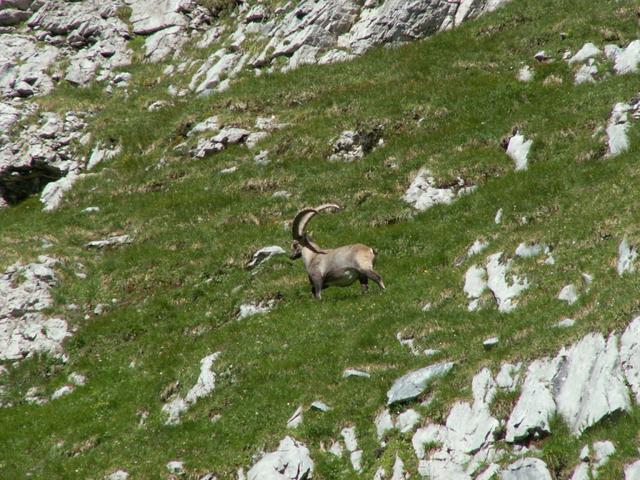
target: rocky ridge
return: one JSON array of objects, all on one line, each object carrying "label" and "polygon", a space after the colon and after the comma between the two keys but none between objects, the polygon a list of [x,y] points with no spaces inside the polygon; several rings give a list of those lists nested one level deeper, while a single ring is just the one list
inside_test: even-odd
[{"label": "rocky ridge", "polygon": [[[294,6],[288,4],[272,11],[259,3],[252,4],[241,2],[232,34],[223,35],[228,28],[218,21],[216,9],[205,8],[194,0],[165,0],[158,2],[143,0],[111,0],[105,3],[89,0],[69,4],[60,0],[5,2],[0,7],[0,25],[7,30],[0,36],[0,125],[5,133],[0,139],[0,207],[16,200],[3,179],[19,168],[35,180],[19,197],[41,191],[46,184],[86,167],[81,159],[63,169],[58,168],[56,159],[17,155],[25,142],[32,148],[34,132],[20,131],[16,141],[6,135],[17,122],[29,116],[35,109],[24,100],[35,95],[44,95],[52,91],[57,82],[64,81],[83,87],[93,81],[107,82],[107,92],[114,87],[127,87],[130,75],[115,71],[131,63],[133,55],[128,43],[134,36],[144,36],[145,60],[157,62],[176,55],[187,41],[198,38],[197,47],[206,48],[215,43],[221,45],[193,74],[189,88],[197,94],[226,90],[232,78],[248,68],[270,71],[274,68],[289,69],[308,63],[327,63],[346,60],[379,44],[414,40],[451,28],[465,20],[495,9],[506,0],[464,0],[460,2],[437,0],[366,2],[343,0],[324,2],[305,0]],[[72,177],[58,185],[53,203],[45,203],[47,210],[53,210],[77,178]],[[219,150],[220,141],[204,143],[196,150],[196,156]],[[248,46],[257,42],[265,45],[259,53],[251,56]],[[50,138],[54,143],[60,136],[68,145],[69,137],[63,132],[53,132]],[[172,86],[176,95],[186,95],[187,91]],[[60,170],[50,175],[51,168]],[[90,160],[89,167],[96,164]]]}]

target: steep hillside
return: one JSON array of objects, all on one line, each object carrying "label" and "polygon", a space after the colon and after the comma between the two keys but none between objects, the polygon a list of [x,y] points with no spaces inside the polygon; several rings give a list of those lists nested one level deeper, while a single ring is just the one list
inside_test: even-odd
[{"label": "steep hillside", "polygon": [[[0,65],[0,457],[0,478],[389,479],[640,479],[640,330],[636,244],[640,238],[638,87],[640,52],[637,2],[630,0],[395,1],[262,2],[121,0],[68,2],[9,0],[0,7]],[[343,209],[316,215],[308,228],[322,248],[360,242],[375,247],[386,290],[330,287],[315,301],[301,260],[290,261],[291,222],[301,208],[335,202]]]}]

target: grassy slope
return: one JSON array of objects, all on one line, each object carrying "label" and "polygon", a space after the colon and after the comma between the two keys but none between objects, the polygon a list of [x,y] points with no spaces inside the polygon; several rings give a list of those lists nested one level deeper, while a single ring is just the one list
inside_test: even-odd
[{"label": "grassy slope", "polygon": [[[207,98],[177,100],[173,107],[149,114],[146,105],[164,97],[169,82],[188,83],[189,75],[154,82],[163,65],[135,65],[131,96],[103,97],[100,88],[61,88],[40,103],[52,110],[95,110],[94,137],[119,139],[125,148],[120,157],[78,185],[57,214],[43,214],[36,198],[0,213],[3,247],[0,267],[39,255],[42,236],[55,243],[46,253],[65,260],[55,308],[79,330],[65,345],[71,359],[66,366],[45,358],[31,359],[12,369],[5,383],[17,407],[0,410],[0,477],[9,478],[99,478],[120,467],[136,478],[158,478],[169,460],[183,459],[191,474],[213,470],[226,479],[264,448],[271,450],[286,433],[286,420],[297,406],[321,398],[335,408],[327,414],[309,412],[294,436],[311,446],[319,478],[352,478],[347,459],[337,460],[317,450],[348,424],[356,425],[368,477],[380,461],[388,465],[398,449],[413,472],[418,467],[406,437],[396,434],[378,461],[373,418],[385,401],[385,392],[394,378],[429,361],[410,355],[394,338],[400,330],[414,333],[420,346],[443,349],[439,358],[457,361],[456,370],[438,385],[434,405],[420,411],[434,421],[445,418],[452,400],[470,398],[470,378],[481,366],[497,367],[505,360],[523,361],[552,353],[590,331],[606,332],[623,327],[638,308],[635,277],[618,278],[613,267],[618,244],[624,234],[638,239],[637,129],[632,130],[633,151],[610,160],[601,159],[602,138],[592,138],[594,127],[605,123],[614,103],[630,99],[636,92],[638,76],[612,77],[596,85],[572,86],[572,71],[562,62],[536,66],[536,81],[528,85],[515,81],[516,68],[542,48],[557,58],[564,47],[576,50],[587,40],[602,45],[605,28],[618,35],[621,45],[637,37],[635,2],[631,1],[516,1],[500,11],[448,33],[401,48],[375,50],[352,62],[239,81],[228,93]],[[381,252],[378,268],[389,288],[362,297],[356,288],[327,290],[320,304],[311,299],[302,265],[280,257],[253,274],[241,268],[253,249],[272,244],[288,245],[289,237],[283,225],[302,206],[330,201],[344,205],[345,211],[313,220],[318,242],[330,246],[357,241],[373,245]],[[504,316],[491,308],[468,314],[462,289],[463,275],[473,260],[454,267],[454,261],[481,235],[492,243],[488,254],[503,250],[511,255],[520,241],[539,240],[554,245],[555,267],[541,265],[534,260],[516,263],[532,284],[515,312]],[[174,151],[188,124],[215,113],[232,123],[251,127],[256,116],[273,114],[292,126],[270,136],[260,147],[270,149],[271,165],[255,166],[247,149],[238,146],[200,161]],[[637,455],[640,412],[636,409],[622,421],[602,422],[578,441],[563,434],[562,424],[543,446],[543,457],[558,474],[572,468],[585,441],[612,438],[619,449],[603,478],[619,478],[623,463]],[[400,199],[414,172],[424,164],[445,180],[461,174],[481,185],[477,192],[448,207],[438,207],[414,216]],[[193,406],[179,427],[165,427],[160,393],[179,378],[183,395],[197,379],[200,358],[215,351],[223,351],[215,370],[220,372],[215,393]],[[385,145],[354,164],[327,164],[330,140],[344,129],[383,122]],[[516,173],[498,143],[517,123],[535,142],[529,171]],[[20,402],[29,386],[40,385],[50,394],[74,370],[88,375],[88,385],[62,399],[37,408]],[[594,287],[571,308],[553,299],[564,284],[580,281],[581,271],[595,275]],[[284,296],[272,313],[236,322],[233,315],[239,303],[278,295]],[[128,247],[97,254],[81,248],[86,241],[121,232],[132,234],[137,242]],[[369,368],[371,380],[341,378],[344,367]],[[580,320],[575,328],[559,332],[550,326],[566,315]],[[83,320],[97,303],[109,303],[117,299],[106,315]],[[482,339],[499,334],[501,342],[491,353],[482,350]],[[543,86],[541,80],[552,73],[564,79],[563,85]],[[82,281],[73,274],[77,261],[87,266],[88,278]],[[290,199],[271,198],[272,191],[286,189],[294,194]],[[80,210],[95,204],[103,209],[96,215],[81,214]],[[137,428],[139,411],[151,413],[144,428]],[[217,173],[232,164],[241,168],[230,176]],[[505,213],[502,225],[492,223],[500,207]],[[391,155],[400,167],[394,170],[384,164]],[[431,312],[420,311],[427,299],[435,305]],[[503,398],[497,408],[505,409],[514,398]],[[165,167],[153,168],[162,156],[169,160]],[[81,307],[76,312],[64,309],[71,302]]]}]

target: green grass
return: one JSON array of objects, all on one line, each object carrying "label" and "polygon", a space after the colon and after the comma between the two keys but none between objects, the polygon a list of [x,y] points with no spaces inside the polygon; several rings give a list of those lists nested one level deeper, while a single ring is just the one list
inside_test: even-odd
[{"label": "green grass", "polygon": [[[355,478],[347,461],[319,451],[347,425],[356,425],[367,478],[381,462],[390,468],[397,449],[414,475],[418,471],[409,436],[393,433],[379,460],[373,421],[394,378],[431,361],[413,356],[394,339],[397,331],[413,332],[419,346],[442,349],[439,359],[455,360],[457,367],[434,387],[435,401],[429,408],[412,405],[433,421],[444,420],[454,399],[470,399],[470,377],[485,365],[496,371],[503,361],[524,361],[552,354],[588,332],[622,329],[639,308],[635,276],[618,278],[614,264],[621,237],[639,238],[638,128],[632,129],[632,151],[612,159],[602,159],[602,138],[592,138],[595,126],[604,125],[615,102],[630,100],[637,92],[637,76],[610,77],[596,85],[573,86],[573,70],[559,59],[565,47],[575,51],[588,41],[603,45],[603,29],[614,31],[623,45],[638,36],[634,1],[515,1],[500,11],[428,40],[397,48],[378,48],[355,61],[256,78],[249,73],[224,94],[202,98],[173,99],[170,107],[148,114],[146,107],[155,100],[168,98],[167,85],[188,85],[189,75],[156,80],[165,65],[137,64],[128,69],[134,76],[128,97],[119,92],[105,96],[100,85],[80,90],[67,86],[40,100],[43,109],[93,111],[93,140],[116,140],[124,152],[79,183],[56,214],[43,214],[37,198],[0,212],[3,245],[0,268],[37,257],[43,236],[54,244],[46,253],[64,260],[53,313],[64,315],[78,332],[65,343],[68,364],[37,357],[9,367],[9,375],[0,379],[15,407],[0,410],[0,478],[99,478],[121,467],[135,478],[162,478],[168,460],[182,459],[191,477],[209,471],[230,479],[239,466],[250,467],[259,451],[273,449],[286,433],[286,422],[297,406],[321,398],[334,408],[328,413],[306,412],[302,426],[292,434],[310,447],[317,467],[314,479]],[[381,251],[377,267],[389,289],[362,295],[356,287],[325,290],[322,302],[312,300],[303,266],[280,256],[253,273],[243,268],[253,251],[267,245],[289,246],[289,231],[283,226],[301,207],[332,201],[345,207],[341,213],[314,218],[311,228],[321,246],[363,242]],[[503,251],[510,256],[521,241],[541,241],[554,246],[555,266],[518,259],[514,268],[531,282],[514,313],[500,315],[493,307],[469,314],[462,290],[464,271],[486,254],[454,264],[478,236],[491,241],[487,254]],[[291,126],[273,134],[258,147],[270,150],[271,165],[257,167],[245,147],[235,147],[198,161],[175,151],[190,123],[218,114],[225,123],[251,127],[257,116],[274,115]],[[555,472],[570,472],[584,443],[610,438],[618,449],[602,478],[620,478],[624,463],[637,457],[638,408],[615,421],[602,422],[575,441],[558,421],[554,434],[542,443],[543,458]],[[416,171],[426,165],[443,181],[461,176],[479,185],[477,192],[454,203],[416,214],[400,199]],[[165,427],[160,394],[178,379],[182,395],[196,382],[201,357],[219,350],[217,390],[190,409],[179,426]],[[331,142],[344,129],[383,123],[385,144],[354,164],[327,163]],[[529,171],[517,173],[499,143],[516,124],[534,141]],[[24,393],[35,384],[51,394],[74,370],[87,375],[88,383],[68,396],[40,407],[24,404]],[[571,308],[554,299],[565,284],[579,281],[582,271],[594,275],[594,286]],[[273,312],[236,322],[235,311],[242,302],[281,297]],[[131,246],[99,252],[83,249],[85,242],[123,232],[136,238]],[[535,67],[536,81],[525,85],[514,78],[523,60]],[[372,379],[341,378],[346,367],[369,369]],[[575,328],[559,331],[551,326],[566,315],[579,320]],[[543,48],[557,61],[534,66],[533,55]],[[482,340],[496,334],[502,340],[492,351],[483,350]],[[564,79],[562,85],[544,86],[542,80],[552,74]],[[110,304],[104,315],[90,314],[98,303]],[[504,209],[503,223],[496,226],[492,220],[499,207]],[[289,190],[290,199],[272,198],[274,190]],[[99,205],[100,214],[82,214],[83,207]],[[76,277],[77,262],[86,267],[87,279]],[[237,164],[238,172],[221,176],[220,169]],[[137,426],[142,411],[150,412],[145,426]],[[434,305],[429,312],[420,310],[426,300]],[[392,156],[398,169],[387,167]]]}]

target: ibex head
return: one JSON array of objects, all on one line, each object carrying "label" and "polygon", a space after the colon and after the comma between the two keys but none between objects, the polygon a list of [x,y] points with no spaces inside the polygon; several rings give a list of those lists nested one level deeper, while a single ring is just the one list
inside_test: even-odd
[{"label": "ibex head", "polygon": [[326,209],[332,208],[338,210],[341,208],[335,204],[324,204],[314,208],[306,208],[300,211],[296,216],[292,225],[292,234],[293,238],[291,259],[294,260],[302,256],[302,252],[305,247],[318,254],[323,254],[327,251],[322,249],[314,243],[309,234],[305,230],[308,223],[314,215]]},{"label": "ibex head", "polygon": [[314,208],[305,208],[296,215],[292,225],[292,234],[293,238],[291,259],[296,259],[302,257],[312,285],[312,291],[315,297],[321,299],[321,290],[331,285],[346,286],[359,279],[364,291],[368,288],[368,279],[372,279],[384,290],[384,285],[382,278],[372,269],[376,254],[372,248],[361,244],[348,245],[331,249],[323,249],[317,245],[306,231],[306,226],[313,216],[326,209],[341,209],[337,204],[324,204]]}]

